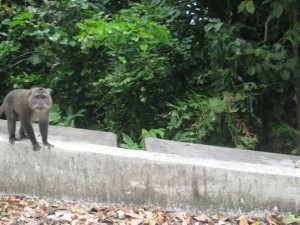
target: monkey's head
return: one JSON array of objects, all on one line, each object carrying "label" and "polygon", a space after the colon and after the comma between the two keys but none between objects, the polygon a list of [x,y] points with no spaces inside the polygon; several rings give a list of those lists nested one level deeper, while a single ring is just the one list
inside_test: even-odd
[{"label": "monkey's head", "polygon": [[48,111],[52,104],[52,100],[49,89],[42,88],[38,87],[34,88],[33,87],[30,91],[28,99],[29,107],[34,110],[38,112]]}]

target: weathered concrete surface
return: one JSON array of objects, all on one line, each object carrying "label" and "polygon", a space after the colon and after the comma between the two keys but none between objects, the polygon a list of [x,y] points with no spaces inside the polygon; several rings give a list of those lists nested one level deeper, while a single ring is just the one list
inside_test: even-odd
[{"label": "weathered concrete surface", "polygon": [[158,152],[168,154],[173,154],[180,155],[186,157],[218,160],[235,163],[236,162],[267,165],[272,165],[278,167],[287,167],[294,168],[297,163],[300,163],[300,157],[288,155],[254,151],[229,148],[213,146],[172,141],[153,138],[146,138],[145,143],[145,147],[146,151],[151,152]]},{"label": "weathered concrete surface", "polygon": [[77,142],[73,142],[69,130],[61,129],[61,135],[65,138],[56,139],[57,136],[49,136],[49,141],[55,145],[53,150],[44,149],[38,152],[34,152],[30,143],[26,141],[18,142],[14,145],[10,145],[7,140],[7,136],[0,132],[0,193],[15,193],[33,195],[49,198],[95,201],[105,203],[122,203],[136,205],[152,205],[171,210],[179,209],[191,212],[208,212],[212,213],[221,211],[236,214],[241,212],[260,211],[277,208],[281,212],[296,212],[300,207],[300,170],[290,167],[272,165],[254,164],[236,161],[227,162],[222,160],[198,158],[194,157],[184,157],[179,155],[150,152],[125,150],[92,143],[83,139]]},{"label": "weathered concrete surface", "polygon": [[[84,141],[83,142],[96,144],[108,146],[117,147],[117,136],[113,133],[109,132],[97,131],[67,127],[55,126],[51,126],[50,124],[49,129],[48,140],[51,144],[52,140],[66,141],[70,141],[75,143]],[[0,135],[3,137],[7,137],[7,142],[8,140],[7,127],[7,121],[5,120],[0,120]],[[38,124],[33,124],[33,125],[38,142],[41,142],[41,137],[39,137],[39,133]],[[19,122],[17,122],[17,128],[16,133],[18,136],[19,128]],[[22,140],[22,142],[26,142],[28,140]]]}]

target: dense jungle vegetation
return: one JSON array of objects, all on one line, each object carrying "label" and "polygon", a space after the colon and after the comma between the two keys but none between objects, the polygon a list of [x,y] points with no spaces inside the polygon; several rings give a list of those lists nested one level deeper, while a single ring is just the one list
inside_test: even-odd
[{"label": "dense jungle vegetation", "polygon": [[299,154],[300,136],[300,80],[299,53],[300,31],[300,2],[296,0],[217,0],[213,1],[199,0],[154,0],[150,1],[128,0],[121,1],[115,0],[0,0],[0,102],[8,91],[15,88],[30,88],[34,86],[43,86],[52,89],[52,95],[55,103],[51,115],[51,123],[93,129],[112,131],[119,135],[121,146],[131,148],[141,148],[145,137],[158,137],[167,139],[266,151]]}]

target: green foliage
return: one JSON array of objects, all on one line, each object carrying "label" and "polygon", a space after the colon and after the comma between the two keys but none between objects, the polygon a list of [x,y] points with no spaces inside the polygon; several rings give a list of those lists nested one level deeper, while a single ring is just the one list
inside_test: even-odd
[{"label": "green foliage", "polygon": [[10,89],[15,88],[30,88],[33,86],[43,86],[48,87],[54,90],[53,97],[54,101],[60,105],[64,114],[66,114],[70,105],[76,110],[89,107],[83,97],[91,81],[98,77],[93,69],[95,63],[101,65],[106,60],[102,59],[94,60],[92,64],[90,59],[81,53],[80,47],[74,37],[78,34],[78,29],[77,25],[83,17],[87,19],[102,11],[102,4],[98,3],[94,3],[84,0],[76,0],[74,1],[49,1],[37,2],[31,1],[24,5],[20,4],[12,4],[11,11],[1,23],[0,48],[0,68],[1,78],[6,79],[6,84],[9,88],[6,92]]},{"label": "green foliage", "polygon": [[[297,59],[289,56],[289,51],[284,45],[281,40],[270,46],[265,45],[257,46],[252,40],[248,41],[237,34],[237,32],[241,32],[239,26],[229,26],[217,19],[211,19],[205,27],[205,49],[207,54],[202,58],[209,59],[205,62],[208,69],[197,76],[196,81],[200,84],[206,84],[205,92],[207,97],[214,101],[215,96],[221,96],[227,93],[235,99],[239,99],[241,95],[245,101],[241,102],[239,106],[234,108],[236,111],[228,111],[224,119],[218,118],[210,117],[210,110],[201,120],[202,123],[190,123],[197,128],[193,135],[198,135],[197,139],[209,143],[214,143],[242,148],[249,148],[260,147],[259,142],[267,139],[268,141],[275,140],[271,133],[280,127],[285,123],[284,119],[285,105],[289,99],[284,93],[290,93],[291,87],[297,73]],[[294,138],[281,138],[269,146],[274,149],[281,145],[281,150],[283,145],[291,150],[295,147],[295,133],[293,128],[288,133]],[[196,99],[193,103],[198,103],[203,108],[210,105],[206,99],[203,107],[203,102],[199,103]],[[225,104],[217,103],[217,109],[223,111]],[[217,126],[212,127],[211,122],[218,122]],[[210,126],[211,132],[218,137],[215,137],[207,131]],[[277,95],[280,99],[274,99],[271,95]],[[203,140],[204,136],[209,136],[208,140]],[[191,117],[190,122],[197,120]],[[206,123],[208,128],[202,129]],[[269,117],[264,117],[267,111]],[[188,105],[192,105],[189,98]],[[201,118],[199,114],[194,118]],[[283,143],[278,143],[281,139]],[[253,127],[255,127],[255,133]]]},{"label": "green foliage", "polygon": [[139,143],[134,142],[134,140],[129,136],[124,133],[122,133],[122,142],[119,146],[123,148],[134,150],[138,150],[145,149],[145,139],[148,138],[158,138],[156,137],[164,138],[165,133],[165,129],[161,128],[157,129],[152,129],[148,131],[144,129],[142,129],[142,133],[139,139]]},{"label": "green foliage", "polygon": [[57,104],[53,104],[50,112],[49,113],[49,123],[55,125],[62,125],[61,122],[62,119],[61,114],[61,110],[59,105]]},{"label": "green foliage", "polygon": [[[147,129],[156,126],[156,116],[160,116],[159,114],[161,110],[167,111],[162,102],[157,102],[161,95],[167,95],[174,91],[170,88],[165,89],[162,84],[167,84],[169,80],[172,67],[171,61],[168,55],[173,45],[174,41],[166,27],[151,20],[147,17],[139,19],[150,6],[133,5],[129,10],[122,10],[117,14],[110,17],[105,17],[98,15],[93,19],[86,20],[79,24],[80,33],[77,37],[81,44],[83,52],[90,54],[95,51],[104,50],[107,59],[108,67],[99,78],[93,82],[93,95],[101,98],[103,102],[97,103],[97,108],[102,108],[106,113],[104,115],[104,122],[109,129],[115,132],[120,133],[127,128],[135,133],[140,131],[143,127]],[[155,103],[158,107],[153,107]]]},{"label": "green foliage", "polygon": [[242,1],[238,6],[238,12],[240,12],[244,10],[245,9],[246,9],[248,13],[253,14],[255,12],[255,8],[253,0],[244,0],[246,1]]},{"label": "green foliage", "polygon": [[13,88],[15,89],[19,89],[25,87],[23,86],[32,87],[36,85],[34,84],[38,84],[42,83],[42,78],[40,74],[27,74],[27,72],[22,72],[24,73],[19,75],[13,76],[11,77],[11,81],[13,84]]},{"label": "green foliage", "polygon": [[167,128],[171,131],[176,131],[172,140],[189,141],[200,143],[216,144],[226,146],[253,149],[257,141],[256,137],[249,129],[247,125],[247,120],[255,120],[259,123],[258,119],[252,114],[254,98],[249,94],[244,93],[243,95],[239,93],[234,96],[228,93],[224,93],[224,95],[219,97],[209,97],[195,93],[190,93],[186,101],[182,101],[178,100],[176,105],[170,104],[168,105],[174,109],[170,113],[170,122]]},{"label": "green foliage", "polygon": [[84,109],[80,109],[77,113],[73,114],[73,110],[71,106],[69,106],[67,111],[67,115],[62,119],[66,122],[64,122],[64,126],[69,126],[74,127],[74,124],[75,118],[80,117],[84,117],[84,113],[87,111]]},{"label": "green foliage", "polygon": [[[112,92],[122,92],[124,88],[127,88],[137,81],[142,80],[146,81],[153,80],[159,73],[163,73],[167,65],[168,58],[163,54],[159,56],[159,54],[164,53],[158,48],[171,47],[172,45],[172,40],[168,31],[165,27],[154,22],[146,20],[141,20],[140,18],[133,16],[128,12],[129,10],[121,10],[120,15],[116,15],[110,22],[107,22],[103,19],[91,19],[79,24],[79,26],[81,33],[77,37],[81,44],[83,51],[86,52],[92,48],[99,49],[97,48],[104,47],[108,49],[107,54],[111,68],[110,74],[106,75],[104,79],[99,80],[99,86],[102,82],[114,91]],[[140,64],[146,65],[142,69]],[[129,11],[134,11],[134,8]]]},{"label": "green foliage", "polygon": [[286,216],[283,216],[282,220],[283,224],[287,225],[290,224],[295,224],[300,223],[300,218],[295,217],[293,214],[290,214]]},{"label": "green foliage", "polygon": [[123,148],[134,150],[140,150],[141,148],[139,144],[134,142],[131,137],[123,133],[122,134],[122,141],[124,142],[119,145],[122,149]]},{"label": "green foliage", "polygon": [[[79,24],[79,27],[81,32],[77,39],[81,42],[83,51],[86,52],[93,47],[97,49],[100,47],[105,47],[109,50],[106,53],[112,68],[111,73],[99,81],[105,84],[115,92],[122,92],[124,87],[126,88],[138,80],[144,80],[146,81],[154,79],[157,74],[164,71],[165,63],[163,62],[168,60],[163,55],[158,56],[158,48],[164,46],[171,47],[171,38],[166,28],[154,22],[140,19],[132,16],[128,17],[126,9],[124,14],[122,10],[121,15],[113,19],[113,22],[107,22],[102,19],[91,19]],[[141,63],[146,64],[142,71],[140,65]]]},{"label": "green foliage", "polygon": [[251,0],[229,1],[169,1],[90,1],[86,0],[58,1],[4,1],[0,6],[0,95],[4,96],[11,88],[29,88],[33,86],[43,86],[53,89],[53,97],[55,104],[49,117],[53,124],[59,124],[114,131],[123,137],[123,147],[142,149],[144,137],[158,137],[190,142],[213,144],[242,148],[299,154],[299,133],[296,129],[295,90],[300,77],[299,57],[296,48],[300,41],[300,24],[297,13],[300,8],[298,1],[267,0],[261,1]]},{"label": "green foliage", "polygon": [[67,126],[74,127],[75,119],[79,117],[84,117],[84,114],[86,110],[84,109],[79,110],[78,112],[74,114],[71,106],[68,107],[67,114],[66,116],[61,116],[61,110],[59,105],[57,104],[53,104],[52,108],[49,114],[49,120],[50,124],[58,125],[63,126]]}]

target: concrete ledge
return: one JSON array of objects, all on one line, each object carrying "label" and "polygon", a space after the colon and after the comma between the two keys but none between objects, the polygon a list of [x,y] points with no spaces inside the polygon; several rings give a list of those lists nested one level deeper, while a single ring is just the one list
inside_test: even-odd
[{"label": "concrete ledge", "polygon": [[[72,128],[70,127],[52,126],[50,124],[49,129],[48,140],[50,143],[54,140],[72,142],[74,143],[79,142],[83,142],[96,144],[108,146],[117,147],[117,138],[116,134],[110,132],[96,131],[84,129]],[[0,120],[0,135],[3,137],[7,137],[8,142],[7,125],[7,120]],[[33,124],[33,125],[38,142],[41,142],[41,137],[39,137],[39,133],[38,124]],[[17,122],[17,127],[16,134],[18,134],[19,124],[21,123]],[[26,142],[28,140],[22,140],[22,142]]]},{"label": "concrete ledge", "polygon": [[[184,157],[193,158],[197,158],[213,160],[217,160],[229,162],[234,163],[238,162],[245,163],[267,165],[272,165],[278,167],[286,167],[295,168],[295,164],[300,163],[300,157],[296,156],[263,152],[222,147],[188,143],[165,140],[154,138],[145,138],[145,147],[146,151],[151,152],[158,152],[168,154],[173,154],[180,155]],[[300,171],[300,169],[295,169],[295,172]]]},{"label": "concrete ledge", "polygon": [[8,194],[15,193],[39,196],[47,198],[94,201],[111,204],[151,205],[170,210],[184,210],[188,212],[198,212],[215,213],[220,211],[236,214],[241,212],[262,211],[276,208],[280,212],[296,212],[300,207],[300,170],[290,167],[247,163],[243,162],[228,162],[220,160],[191,157],[184,157],[179,155],[127,150],[85,142],[73,142],[69,131],[62,129],[62,135],[71,141],[57,140],[50,136],[48,140],[56,146],[53,150],[44,149],[38,152],[34,152],[29,142],[19,142],[14,145],[10,145],[5,137],[0,132],[0,192]]}]

